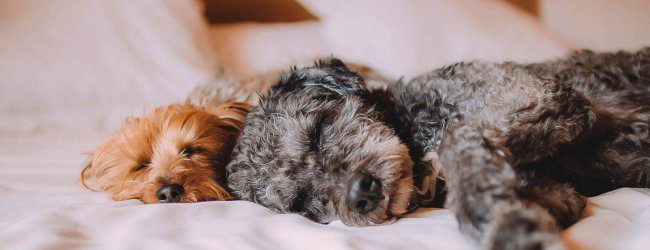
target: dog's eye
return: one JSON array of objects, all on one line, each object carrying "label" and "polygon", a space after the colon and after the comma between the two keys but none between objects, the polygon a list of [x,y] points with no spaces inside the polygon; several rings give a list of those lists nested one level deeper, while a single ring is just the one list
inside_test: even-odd
[{"label": "dog's eye", "polygon": [[185,157],[189,157],[197,153],[199,153],[205,150],[204,148],[198,147],[185,147],[181,152],[181,154],[185,156]]},{"label": "dog's eye", "polygon": [[144,169],[148,167],[147,164],[141,164],[133,168],[134,173],[135,171],[139,171]]},{"label": "dog's eye", "polygon": [[310,144],[309,146],[311,151],[320,151],[323,144],[324,143],[323,139],[323,130],[325,125],[326,119],[324,116],[320,116],[322,117],[319,117],[315,125],[309,133],[310,139]]},{"label": "dog's eye", "polygon": [[289,211],[295,213],[306,212],[307,201],[308,199],[308,194],[306,190],[302,189],[301,189],[291,202],[290,204]]}]

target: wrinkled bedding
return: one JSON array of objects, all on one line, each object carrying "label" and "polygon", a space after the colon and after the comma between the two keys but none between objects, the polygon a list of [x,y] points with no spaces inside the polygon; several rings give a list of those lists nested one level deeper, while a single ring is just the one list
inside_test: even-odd
[{"label": "wrinkled bedding", "polygon": [[[392,225],[361,228],[348,227],[337,221],[327,225],[317,224],[297,215],[277,214],[261,206],[246,201],[219,201],[190,204],[158,204],[144,205],[135,200],[115,202],[104,194],[84,190],[78,182],[78,175],[85,159],[81,152],[91,149],[106,135],[102,133],[86,133],[58,131],[33,134],[2,134],[0,146],[0,249],[244,249],[475,249],[474,245],[460,234],[452,213],[446,209],[420,209]],[[591,199],[583,219],[563,233],[563,240],[573,249],[645,249],[650,243],[650,192],[642,189],[620,189]]]},{"label": "wrinkled bedding", "polygon": [[[280,215],[253,203],[240,201],[144,205],[136,200],[114,202],[105,194],[84,190],[77,180],[85,159],[83,152],[91,150],[129,114],[139,114],[157,105],[182,100],[192,88],[216,75],[219,66],[241,75],[270,70],[282,65],[300,62],[312,57],[332,54],[375,67],[392,77],[411,76],[446,63],[468,59],[503,60],[539,60],[559,56],[571,48],[530,18],[499,1],[399,1],[350,1],[300,0],[320,16],[322,23],[260,25],[250,24],[209,28],[200,15],[199,1],[124,1],[84,2],[63,0],[52,3],[36,0],[0,1],[0,105],[0,249],[428,249],[476,249],[475,245],[461,235],[451,211],[444,209],[420,209],[392,225],[361,228],[348,227],[337,221],[327,225],[318,224],[296,215]],[[583,219],[563,233],[563,239],[571,249],[647,249],[650,243],[650,191],[641,189],[621,189],[591,199]]]}]

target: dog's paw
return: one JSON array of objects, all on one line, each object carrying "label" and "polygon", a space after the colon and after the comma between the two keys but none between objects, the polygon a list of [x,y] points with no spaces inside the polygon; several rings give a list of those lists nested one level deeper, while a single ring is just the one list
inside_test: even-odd
[{"label": "dog's paw", "polygon": [[513,207],[501,209],[507,210],[494,220],[487,232],[482,244],[484,249],[505,250],[534,250],[549,249],[558,250],[565,249],[559,238],[559,230],[553,218],[543,209],[537,206],[526,207],[519,205],[513,205]]}]

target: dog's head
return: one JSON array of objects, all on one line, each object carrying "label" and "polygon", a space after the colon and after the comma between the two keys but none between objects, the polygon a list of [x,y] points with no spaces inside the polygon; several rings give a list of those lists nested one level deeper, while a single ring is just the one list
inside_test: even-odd
[{"label": "dog's head", "polygon": [[241,130],[242,123],[249,106],[243,103],[228,103],[218,107],[198,107],[187,103],[157,108],[147,116],[127,119],[119,130],[90,154],[89,160],[81,175],[81,183],[88,189],[109,192],[114,200],[139,199],[146,203],[171,202],[191,202],[228,199],[230,196],[223,186],[225,182],[225,166],[229,160],[232,149]]},{"label": "dog's head", "polygon": [[257,202],[280,212],[299,213],[315,221],[323,223],[340,218],[345,224],[359,226],[388,223],[406,212],[412,187],[412,165],[406,146],[402,144],[392,129],[379,119],[379,114],[367,99],[368,93],[362,78],[337,59],[328,59],[310,67],[292,70],[282,75],[280,79],[262,99],[260,105],[252,108],[246,119],[243,132],[233,152],[233,158],[228,167],[228,184],[234,194],[240,198]]}]

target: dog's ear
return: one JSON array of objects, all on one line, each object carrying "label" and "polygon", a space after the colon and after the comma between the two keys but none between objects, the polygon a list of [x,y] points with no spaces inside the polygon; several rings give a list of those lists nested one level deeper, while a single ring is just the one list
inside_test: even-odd
[{"label": "dog's ear", "polygon": [[316,88],[324,89],[340,98],[351,94],[359,96],[366,96],[367,92],[363,78],[355,72],[351,70],[339,59],[332,57],[317,61],[313,67],[299,68],[294,67],[290,70],[281,74],[278,82],[271,87],[267,95],[263,96],[260,102],[261,108],[266,109],[276,105],[268,100],[273,100],[287,93]]},{"label": "dog's ear", "polygon": [[322,87],[341,96],[344,96],[349,94],[362,95],[365,93],[365,84],[363,78],[358,74],[350,69],[344,62],[337,58],[332,57],[320,61],[316,63],[316,68],[326,73],[322,76],[317,78],[312,81],[306,81],[304,85],[309,86],[313,85]]},{"label": "dog's ear", "polygon": [[317,62],[317,67],[324,68],[333,68],[341,70],[350,71],[350,70],[347,66],[343,61],[339,59],[334,57],[329,57],[331,58],[324,59]]},{"label": "dog's ear", "polygon": [[212,114],[222,119],[220,126],[229,128],[239,132],[242,130],[245,117],[252,106],[248,103],[236,102],[229,102],[221,105],[217,107],[208,109],[207,111]]},{"label": "dog's ear", "polygon": [[91,153],[87,153],[88,157],[87,161],[80,175],[80,182],[83,187],[89,190],[94,191],[98,191],[88,185],[87,180],[89,177],[90,179],[90,175],[88,172],[93,166],[93,157],[95,152],[89,152]]}]

